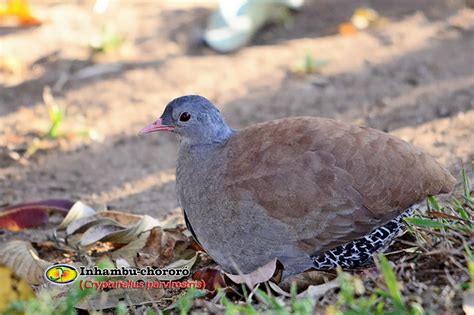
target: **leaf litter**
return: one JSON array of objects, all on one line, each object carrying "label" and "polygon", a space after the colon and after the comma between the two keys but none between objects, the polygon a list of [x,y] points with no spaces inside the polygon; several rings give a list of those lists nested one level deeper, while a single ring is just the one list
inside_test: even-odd
[{"label": "leaf litter", "polygon": [[[46,205],[59,211],[67,205],[68,209],[61,212],[66,216],[54,229],[51,241],[35,243],[40,252],[55,251],[60,252],[51,262],[38,257],[38,253],[30,242],[13,240],[5,245],[1,252],[2,263],[9,267],[20,277],[26,279],[28,283],[38,286],[37,291],[47,285],[42,277],[46,268],[57,262],[66,263],[78,266],[95,266],[103,257],[110,258],[115,266],[144,267],[148,266],[165,269],[185,268],[192,271],[188,280],[205,281],[207,297],[215,297],[218,291],[227,292],[234,297],[242,284],[254,289],[274,276],[281,274],[280,266],[275,259],[248,275],[239,274],[235,275],[225,273],[219,269],[209,256],[204,253],[181,222],[175,218],[164,223],[146,215],[137,215],[114,211],[98,211],[81,202],[47,201],[38,203],[24,204],[11,208],[16,209],[26,209],[33,205]],[[182,290],[159,289],[151,291],[138,288],[132,290],[116,289],[105,291],[88,297],[75,306],[81,309],[94,310],[114,308],[120,301],[131,307],[162,300],[159,305],[170,304],[163,301],[177,301],[177,297]],[[144,278],[141,280],[151,280],[170,281],[183,280],[183,274],[174,276],[157,276]],[[64,296],[65,292],[60,292],[58,297]]]},{"label": "leaf litter", "polygon": [[12,269],[17,276],[22,278],[32,285],[37,285],[42,283],[44,270],[50,265],[50,263],[38,257],[38,253],[29,242],[17,240],[13,240],[4,245],[0,250],[0,264],[4,265]]},{"label": "leaf litter", "polygon": [[[349,310],[364,307],[374,311],[373,297],[383,300],[382,308],[392,305],[402,311],[410,311],[417,303],[404,296],[408,290],[420,296],[426,286],[444,287],[450,283],[458,287],[458,283],[466,286],[469,265],[474,275],[474,260],[465,254],[473,247],[472,203],[471,190],[467,189],[463,201],[454,201],[441,206],[437,199],[428,199],[428,210],[410,219],[407,233],[397,240],[386,255],[398,261],[394,267],[383,257],[375,267],[352,271],[353,275],[343,272],[337,273],[311,270],[281,281],[282,267],[276,259],[246,275],[225,273],[195,243],[181,221],[175,219],[161,222],[146,215],[142,216],[113,211],[97,211],[80,202],[74,204],[64,219],[55,230],[54,242],[34,244],[42,253],[47,246],[61,252],[61,258],[42,260],[29,242],[6,244],[10,252],[1,256],[7,257],[5,264],[30,283],[42,285],[41,271],[53,262],[65,262],[77,265],[95,266],[102,258],[109,258],[115,266],[167,268],[186,268],[192,271],[186,280],[184,276],[142,278],[143,281],[158,279],[162,281],[179,280],[205,281],[206,287],[202,294],[196,295],[182,289],[167,289],[161,288],[148,292],[138,289],[129,290],[115,289],[93,294],[76,304],[76,308],[91,310],[112,309],[120,303],[128,306],[151,305],[156,309],[181,310],[184,306],[209,312],[222,312],[229,307],[238,310],[247,307],[259,309],[287,309],[286,301],[312,301],[309,306],[335,314],[340,310]],[[472,289],[464,292],[464,306],[458,305],[468,311],[472,308]],[[81,246],[71,247],[63,241],[73,239]],[[11,248],[22,248],[20,255]],[[457,272],[450,269],[449,265],[455,265]],[[445,295],[438,299],[447,299]],[[428,299],[425,303],[433,303]]]}]

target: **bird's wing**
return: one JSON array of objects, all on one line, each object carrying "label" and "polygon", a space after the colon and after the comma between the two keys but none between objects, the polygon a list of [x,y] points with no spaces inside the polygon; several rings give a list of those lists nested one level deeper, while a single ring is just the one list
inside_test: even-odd
[{"label": "bird's wing", "polygon": [[332,248],[368,234],[372,229],[396,216],[412,204],[421,200],[426,196],[448,191],[452,188],[453,178],[430,156],[405,142],[373,129],[347,125],[331,120],[319,118],[292,118],[256,125],[238,132],[226,145],[227,164],[225,174],[225,188],[229,194],[245,191],[251,196],[252,201],[264,208],[268,215],[290,225],[299,237],[294,242],[310,254]]}]

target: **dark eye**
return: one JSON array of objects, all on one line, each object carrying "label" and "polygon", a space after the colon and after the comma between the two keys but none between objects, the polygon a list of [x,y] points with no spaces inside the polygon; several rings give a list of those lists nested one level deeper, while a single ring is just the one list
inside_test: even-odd
[{"label": "dark eye", "polygon": [[179,120],[183,122],[184,122],[188,121],[191,117],[191,116],[188,112],[184,112],[180,115]]}]

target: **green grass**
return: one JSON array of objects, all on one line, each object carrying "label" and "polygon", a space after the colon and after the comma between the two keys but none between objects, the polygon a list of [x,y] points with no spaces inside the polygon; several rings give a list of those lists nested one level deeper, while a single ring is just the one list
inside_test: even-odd
[{"label": "green grass", "polygon": [[293,66],[292,71],[296,73],[307,74],[317,73],[321,71],[321,68],[328,64],[329,61],[325,59],[318,59],[313,56],[309,51],[307,51],[301,60],[300,60]]},{"label": "green grass", "polygon": [[93,54],[97,54],[100,53],[104,54],[112,52],[117,50],[121,47],[125,40],[123,36],[118,33],[111,23],[105,23],[102,28],[101,31],[93,41],[91,41],[90,46]]},{"label": "green grass", "polygon": [[65,111],[64,107],[59,105],[55,100],[52,94],[50,87],[46,86],[43,91],[43,101],[46,106],[48,114],[49,120],[49,127],[47,133],[47,137],[52,139],[56,139],[59,135],[59,129],[65,117]]}]

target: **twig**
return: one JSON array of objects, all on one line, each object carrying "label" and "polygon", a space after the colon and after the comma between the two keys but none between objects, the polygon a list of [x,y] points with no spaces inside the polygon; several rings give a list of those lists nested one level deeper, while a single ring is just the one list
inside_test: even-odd
[{"label": "twig", "polygon": [[464,265],[459,264],[459,262],[455,260],[452,256],[448,256],[448,260],[449,258],[453,263],[454,264],[461,270],[465,271],[463,272],[468,272],[466,267],[462,266]]}]

